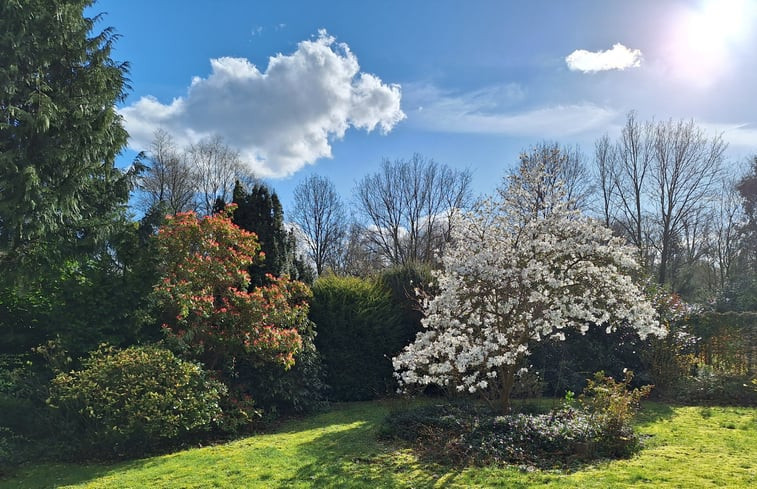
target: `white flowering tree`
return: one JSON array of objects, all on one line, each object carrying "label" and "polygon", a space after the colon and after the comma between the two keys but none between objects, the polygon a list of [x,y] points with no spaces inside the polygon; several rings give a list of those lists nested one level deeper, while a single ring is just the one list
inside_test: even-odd
[{"label": "white flowering tree", "polygon": [[532,344],[547,338],[564,339],[563,331],[571,327],[586,332],[591,324],[605,328],[608,333],[623,324],[632,325],[642,338],[651,334],[663,336],[666,330],[659,324],[653,307],[629,274],[637,268],[632,250],[597,221],[583,216],[566,200],[559,184],[553,183],[540,164],[512,175],[506,189],[500,191],[499,198],[482,201],[472,212],[457,214],[453,228],[453,241],[443,257],[443,268],[436,276],[439,294],[423,303],[425,317],[422,322],[425,329],[393,361],[401,388],[434,384],[472,393],[480,392],[491,401],[497,398],[502,412],[509,412],[509,399],[517,370]]}]

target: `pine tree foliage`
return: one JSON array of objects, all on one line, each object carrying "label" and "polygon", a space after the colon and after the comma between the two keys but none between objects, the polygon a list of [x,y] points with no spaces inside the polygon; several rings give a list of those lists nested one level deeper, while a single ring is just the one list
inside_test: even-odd
[{"label": "pine tree foliage", "polygon": [[127,135],[114,105],[123,99],[127,85],[127,63],[120,64],[111,59],[111,51],[117,36],[111,28],[95,30],[101,16],[85,17],[83,10],[93,4],[92,0],[14,0],[0,3],[0,243],[8,258],[34,246],[52,234],[81,238],[83,234],[106,233],[110,214],[122,208],[128,198],[129,178],[115,167],[114,160],[126,143]]}]

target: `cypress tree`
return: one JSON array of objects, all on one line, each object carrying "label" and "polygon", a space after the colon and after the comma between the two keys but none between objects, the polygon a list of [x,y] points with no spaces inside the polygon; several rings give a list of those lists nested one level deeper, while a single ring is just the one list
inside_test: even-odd
[{"label": "cypress tree", "polygon": [[282,206],[276,193],[270,191],[268,187],[263,184],[255,183],[249,191],[237,180],[233,193],[233,202],[238,206],[233,215],[233,222],[243,229],[256,233],[261,246],[261,251],[265,254],[265,258],[262,262],[255,264],[250,268],[251,282],[251,288],[267,284],[266,273],[277,277],[286,274],[295,279],[311,283],[313,279],[312,271],[296,254],[295,238],[292,232],[287,230],[284,224],[284,215]]}]

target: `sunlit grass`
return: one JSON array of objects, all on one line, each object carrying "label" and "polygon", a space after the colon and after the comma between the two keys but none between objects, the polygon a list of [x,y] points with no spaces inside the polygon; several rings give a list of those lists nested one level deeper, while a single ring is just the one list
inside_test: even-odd
[{"label": "sunlit grass", "polygon": [[409,450],[378,442],[375,435],[377,426],[389,410],[400,402],[374,402],[339,406],[330,412],[285,424],[274,433],[255,436],[234,442],[135,461],[104,465],[42,464],[23,467],[10,479],[0,481],[0,488],[74,487],[79,488],[304,488],[308,487],[369,488],[442,487],[449,488],[488,487],[518,488],[541,487],[595,488],[650,487],[660,488],[757,487],[757,408],[671,407],[660,404],[647,404],[638,422],[638,430],[646,436],[646,448],[638,455],[628,460],[603,462],[568,473],[528,471],[512,467],[494,467],[458,469],[421,462]]}]

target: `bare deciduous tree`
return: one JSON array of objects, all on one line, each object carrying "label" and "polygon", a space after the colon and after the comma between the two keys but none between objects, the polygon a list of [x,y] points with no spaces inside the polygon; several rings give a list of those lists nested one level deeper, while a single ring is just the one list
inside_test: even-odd
[{"label": "bare deciduous tree", "polygon": [[578,147],[568,146],[561,146],[556,142],[542,141],[520,155],[520,162],[519,171],[529,171],[540,166],[544,168],[544,180],[539,182],[541,189],[532,189],[536,199],[547,200],[543,192],[555,192],[557,183],[561,181],[562,189],[566,200],[571,201],[576,208],[583,209],[587,206],[594,189],[589,171],[584,162],[585,157]]},{"label": "bare deciduous tree", "polygon": [[622,130],[620,139],[616,147],[615,185],[620,211],[618,222],[624,230],[631,243],[639,249],[641,261],[644,265],[648,266],[650,253],[648,242],[645,238],[645,191],[653,157],[652,144],[652,123],[641,123],[636,119],[636,115],[633,111],[628,114],[626,123]]},{"label": "bare deciduous tree", "polygon": [[196,195],[198,210],[205,215],[211,214],[217,199],[227,202],[231,200],[235,182],[240,181],[247,184],[254,182],[255,178],[252,173],[242,161],[238,152],[226,144],[220,136],[216,136],[191,145],[186,152],[186,157],[193,171],[197,195]]},{"label": "bare deciduous tree", "polygon": [[715,268],[728,267],[733,229],[733,204],[719,210],[716,188],[721,182],[720,168],[726,146],[720,136],[709,137],[692,121],[639,122],[634,111],[628,114],[617,142],[613,146],[606,135],[595,143],[595,159],[601,192],[602,218],[618,230],[639,250],[639,258],[646,269],[657,276],[658,283],[670,283],[675,290],[683,292],[696,289],[711,298],[724,282],[716,277]]},{"label": "bare deciduous tree", "polygon": [[597,179],[599,183],[599,195],[602,219],[606,227],[610,228],[613,224],[615,215],[614,205],[616,193],[615,179],[617,154],[614,146],[611,142],[609,136],[605,133],[595,144],[595,149],[594,154],[597,173]]},{"label": "bare deciduous tree", "polygon": [[718,285],[712,266],[707,265],[713,253],[715,244],[713,239],[715,220],[713,203],[709,203],[698,208],[683,220],[674,238],[668,262],[668,282],[674,290],[685,295],[690,298],[695,298],[699,301],[713,299],[717,293]]},{"label": "bare deciduous tree", "polygon": [[740,229],[745,246],[743,251],[748,264],[751,266],[753,271],[757,273],[757,154],[751,158],[749,170],[737,183],[736,188],[741,198],[745,220],[744,224]]},{"label": "bare deciduous tree", "polygon": [[176,146],[171,136],[166,131],[159,129],[155,133],[148,155],[149,164],[146,171],[140,179],[140,188],[142,192],[140,198],[140,204],[145,210],[160,204],[164,206],[166,211],[173,214],[194,208],[195,188],[195,183],[192,170],[186,163]]},{"label": "bare deciduous tree", "polygon": [[333,184],[328,178],[317,175],[312,175],[296,186],[294,193],[294,204],[291,215],[293,220],[305,234],[308,253],[315,266],[319,276],[327,266],[335,269],[346,233],[347,223],[346,214],[341,200]]},{"label": "bare deciduous tree", "polygon": [[352,223],[349,228],[347,234],[344,251],[339,256],[340,259],[339,270],[348,275],[363,277],[371,275],[389,265],[385,257],[380,251],[376,249],[375,244],[369,239],[369,235],[364,227],[356,223]]},{"label": "bare deciduous tree", "polygon": [[740,197],[737,191],[737,183],[734,179],[730,178],[725,180],[720,192],[715,211],[716,218],[714,227],[716,260],[719,285],[720,289],[724,288],[731,275],[731,269],[737,258],[740,248],[740,240],[739,225],[743,218]]},{"label": "bare deciduous tree", "polygon": [[458,209],[469,205],[471,197],[470,187],[471,173],[467,170],[456,170],[415,153],[409,160],[398,159],[393,162],[385,160],[379,172],[365,177],[357,184],[355,195],[360,213],[364,219],[364,229],[367,237],[391,264],[406,264],[412,262],[432,263],[437,259],[450,237],[450,216]]},{"label": "bare deciduous tree", "polygon": [[668,266],[675,239],[683,230],[683,225],[698,213],[717,183],[726,145],[720,136],[709,138],[691,121],[670,121],[657,123],[654,129],[653,142],[653,165],[651,176],[654,185],[650,187],[650,198],[656,201],[660,232],[658,282],[665,283],[668,278]]}]

